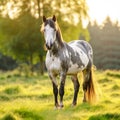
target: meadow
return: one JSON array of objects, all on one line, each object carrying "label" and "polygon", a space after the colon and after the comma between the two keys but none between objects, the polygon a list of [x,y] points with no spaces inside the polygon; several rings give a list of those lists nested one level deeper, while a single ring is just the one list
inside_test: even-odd
[{"label": "meadow", "polygon": [[[71,107],[72,100],[73,96],[73,85],[70,79],[70,77],[67,77],[65,88],[64,103],[64,108],[62,109],[55,109],[54,107],[54,103],[52,89],[51,81],[49,79],[47,73],[43,76],[42,76],[35,74],[32,76],[25,76],[24,74],[20,74],[15,71],[4,72],[0,71],[0,120],[120,120],[120,71],[110,71],[112,70],[100,71],[96,70],[94,73],[94,78],[97,94],[97,98],[98,98],[97,102],[93,104],[83,103],[82,102],[83,95],[82,86],[82,78],[81,74],[79,75],[81,79],[79,80],[81,84],[81,85],[78,97],[78,102],[77,106],[73,107]],[[59,79],[58,82],[59,84]]]}]

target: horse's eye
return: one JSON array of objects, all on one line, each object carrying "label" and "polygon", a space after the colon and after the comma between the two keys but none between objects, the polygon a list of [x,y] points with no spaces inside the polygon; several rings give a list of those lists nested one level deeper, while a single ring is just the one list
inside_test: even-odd
[{"label": "horse's eye", "polygon": [[45,32],[47,30],[44,29],[43,31]]}]

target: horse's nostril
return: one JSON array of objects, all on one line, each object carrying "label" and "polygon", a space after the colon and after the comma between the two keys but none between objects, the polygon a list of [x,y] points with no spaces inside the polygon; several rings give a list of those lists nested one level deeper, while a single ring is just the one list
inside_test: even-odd
[{"label": "horse's nostril", "polygon": [[49,48],[48,44],[47,43],[46,46],[48,50]]},{"label": "horse's nostril", "polygon": [[46,47],[49,51],[51,49],[52,45],[48,46],[50,45],[46,44]]},{"label": "horse's nostril", "polygon": [[46,45],[45,43],[46,47],[48,47],[47,42]]}]

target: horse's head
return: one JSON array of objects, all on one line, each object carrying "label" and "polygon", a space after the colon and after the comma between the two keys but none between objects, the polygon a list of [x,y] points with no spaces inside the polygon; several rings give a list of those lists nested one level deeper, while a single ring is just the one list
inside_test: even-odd
[{"label": "horse's head", "polygon": [[45,42],[47,49],[49,49],[49,51],[52,47],[56,39],[56,33],[57,29],[56,24],[56,18],[54,14],[52,18],[45,18],[47,17],[43,16],[43,24],[41,30],[44,34]]}]

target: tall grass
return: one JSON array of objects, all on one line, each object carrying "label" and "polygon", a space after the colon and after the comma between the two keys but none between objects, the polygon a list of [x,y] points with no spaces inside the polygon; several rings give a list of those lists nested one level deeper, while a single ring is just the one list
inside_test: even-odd
[{"label": "tall grass", "polygon": [[[11,71],[6,73],[2,72],[1,71],[0,82],[0,120],[62,120],[60,119],[67,120],[120,120],[120,71],[112,71],[109,70],[105,71],[96,71],[94,75],[95,87],[96,85],[97,93],[99,99],[96,104],[92,105],[91,105],[87,103],[82,103],[83,95],[82,87],[80,89],[78,97],[78,103],[76,107],[71,107],[71,105],[73,97],[73,85],[70,79],[70,77],[67,77],[65,88],[64,103],[64,108],[59,110],[54,109],[54,105],[52,89],[51,81],[49,79],[47,74],[43,75],[45,76],[40,76],[35,74],[32,76],[28,76],[19,74],[15,71],[11,72]],[[82,86],[82,79],[80,82]]]}]

